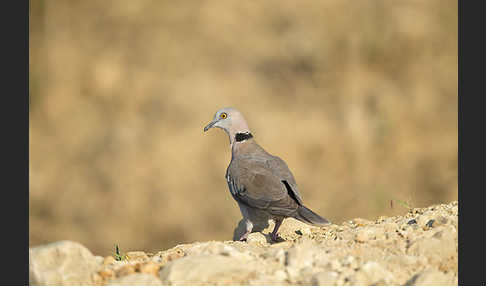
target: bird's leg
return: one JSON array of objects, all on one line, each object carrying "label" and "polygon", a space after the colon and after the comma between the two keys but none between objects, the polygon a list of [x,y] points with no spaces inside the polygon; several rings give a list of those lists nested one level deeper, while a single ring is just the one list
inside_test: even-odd
[{"label": "bird's leg", "polygon": [[251,232],[253,228],[253,223],[248,219],[245,220],[246,226],[246,232],[240,237],[239,241],[246,241],[248,236]]},{"label": "bird's leg", "polygon": [[273,230],[271,234],[271,237],[274,242],[278,242],[277,241],[279,237],[277,233],[278,230],[283,221],[283,218],[275,218],[274,221],[275,221],[275,225]]}]

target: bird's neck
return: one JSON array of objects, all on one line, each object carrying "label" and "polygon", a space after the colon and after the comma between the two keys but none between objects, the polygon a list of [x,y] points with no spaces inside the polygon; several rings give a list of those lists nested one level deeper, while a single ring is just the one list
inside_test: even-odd
[{"label": "bird's neck", "polygon": [[243,146],[252,141],[253,141],[253,136],[250,131],[247,131],[243,132],[237,132],[232,136],[230,136],[230,146],[233,152],[233,153]]},{"label": "bird's neck", "polygon": [[236,133],[234,137],[234,141],[236,142],[240,142],[253,138],[253,134],[252,136],[251,132],[245,132],[241,133]]}]

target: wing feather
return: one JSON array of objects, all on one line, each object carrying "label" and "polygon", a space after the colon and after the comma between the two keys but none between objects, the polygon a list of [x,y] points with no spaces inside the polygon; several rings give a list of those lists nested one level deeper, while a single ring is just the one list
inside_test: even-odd
[{"label": "wing feather", "polygon": [[[227,172],[226,177],[230,191],[235,200],[251,207],[266,210],[275,215],[288,216],[295,212],[301,202],[300,195],[297,190],[295,180],[284,161],[277,157],[271,156],[266,158],[246,156],[243,156],[231,162]],[[288,187],[292,188],[289,191]],[[284,181],[287,183],[287,187]]]}]

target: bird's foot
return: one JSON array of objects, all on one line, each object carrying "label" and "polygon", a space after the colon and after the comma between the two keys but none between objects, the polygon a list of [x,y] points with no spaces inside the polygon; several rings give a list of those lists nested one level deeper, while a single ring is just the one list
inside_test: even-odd
[{"label": "bird's foot", "polygon": [[273,230],[270,236],[273,242],[285,241],[278,235],[278,230],[281,225],[283,221],[283,218],[275,218],[275,225]]},{"label": "bird's foot", "polygon": [[280,234],[275,233],[271,233],[270,238],[271,238],[273,242],[280,242],[285,240],[279,235]]}]

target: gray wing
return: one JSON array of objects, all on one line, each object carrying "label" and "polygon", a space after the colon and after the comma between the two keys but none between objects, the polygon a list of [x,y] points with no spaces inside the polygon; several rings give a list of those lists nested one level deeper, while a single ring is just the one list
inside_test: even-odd
[{"label": "gray wing", "polygon": [[294,212],[302,202],[299,194],[296,190],[296,184],[294,179],[286,164],[279,158],[274,156],[264,157],[265,158],[248,156],[232,160],[228,168],[226,176],[230,191],[235,200],[251,207],[265,210],[274,215],[288,216]]},{"label": "gray wing", "polygon": [[293,175],[285,162],[280,158],[276,156],[272,156],[272,160],[269,160],[268,163],[271,169],[273,170],[276,175],[280,177],[287,182],[295,195],[296,199],[299,203],[300,205],[304,204],[302,202],[301,196],[298,190],[298,187]]}]

